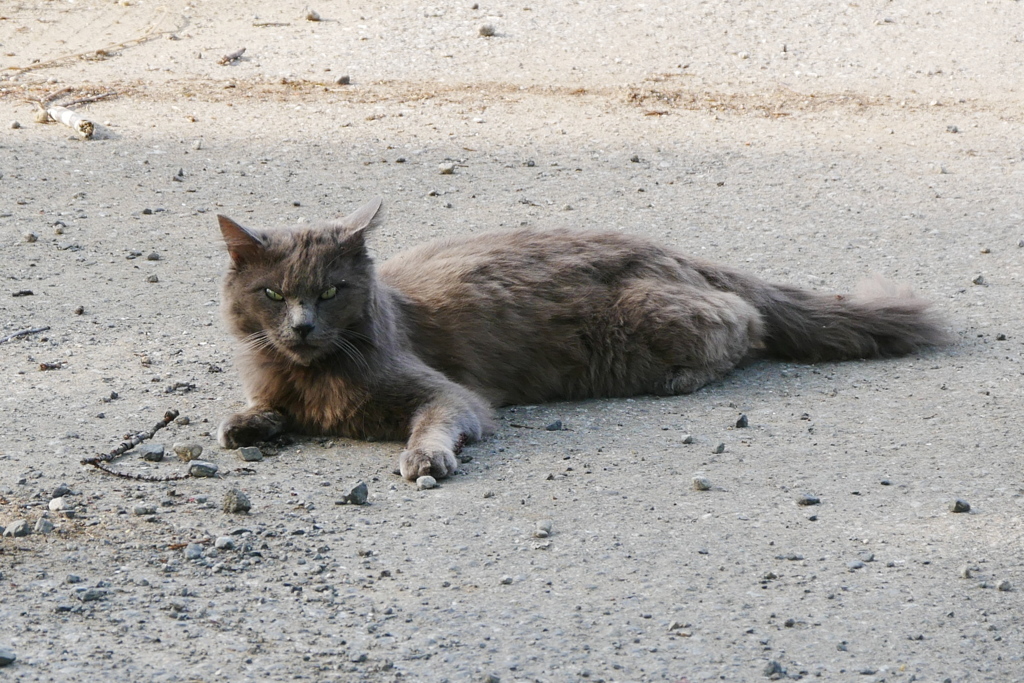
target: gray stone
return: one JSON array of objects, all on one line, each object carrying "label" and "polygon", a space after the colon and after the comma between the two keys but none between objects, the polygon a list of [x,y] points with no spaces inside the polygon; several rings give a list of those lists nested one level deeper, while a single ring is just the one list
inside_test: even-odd
[{"label": "gray stone", "polygon": [[48,509],[53,512],[64,512],[69,506],[67,502],[64,497],[55,497],[49,501],[48,505]]},{"label": "gray stone", "polygon": [[71,584],[76,584],[82,582],[82,578],[75,574],[68,574],[65,580],[66,583]]},{"label": "gray stone", "polygon": [[87,602],[101,600],[107,598],[107,591],[100,588],[88,588],[77,593],[76,597],[83,602]]},{"label": "gray stone", "polygon": [[971,508],[970,503],[962,499],[956,499],[950,506],[951,512],[956,513],[964,513],[969,512]]},{"label": "gray stone", "polygon": [[479,35],[485,37],[492,37],[496,35],[496,30],[494,26],[490,24],[485,24],[479,27]]},{"label": "gray stone", "polygon": [[203,451],[203,446],[195,443],[175,443],[171,446],[173,451],[183,462],[190,462],[198,459],[201,455]]},{"label": "gray stone", "polygon": [[238,450],[239,457],[244,461],[249,462],[255,462],[262,461],[264,458],[262,451],[256,447],[248,446],[250,447],[243,447]]},{"label": "gray stone", "polygon": [[710,479],[705,476],[697,475],[692,478],[692,486],[694,490],[701,491],[707,491],[711,489],[712,485]]},{"label": "gray stone", "polygon": [[54,530],[54,526],[52,522],[44,517],[40,517],[37,522],[34,528],[34,532],[40,534],[48,534]]},{"label": "gray stone", "polygon": [[746,414],[741,414],[737,420],[735,426],[738,428],[746,428],[749,426],[749,422],[748,418]]},{"label": "gray stone", "polygon": [[439,165],[439,173],[443,175],[449,175],[454,174],[455,168],[456,167],[454,163],[444,163]]},{"label": "gray stone", "polygon": [[368,497],[368,486],[363,482],[358,482],[351,487],[347,493],[343,496],[342,504],[362,505],[366,504]]},{"label": "gray stone", "polygon": [[435,478],[429,475],[419,477],[416,481],[416,485],[418,490],[426,490],[434,488],[437,486],[437,482]]},{"label": "gray stone", "polygon": [[720,454],[726,451],[726,447],[725,443],[719,443],[713,451],[714,454]]},{"label": "gray stone", "polygon": [[219,550],[233,550],[235,547],[235,540],[230,536],[221,536],[216,539],[214,546]]},{"label": "gray stone", "polygon": [[13,663],[16,659],[16,655],[14,651],[8,648],[0,647],[0,667],[9,665]]},{"label": "gray stone", "polygon": [[796,503],[800,506],[810,506],[819,505],[821,501],[819,497],[808,494],[805,494],[798,497]]},{"label": "gray stone", "polygon": [[162,461],[165,449],[163,444],[151,443],[143,443],[137,447],[139,455],[143,460],[154,462]]},{"label": "gray stone", "polygon": [[764,667],[763,673],[766,677],[773,678],[778,678],[785,675],[785,669],[776,660],[771,660]]},{"label": "gray stone", "polygon": [[30,533],[30,529],[28,521],[24,519],[20,519],[11,522],[4,530],[3,536],[8,537],[21,537],[26,536]]},{"label": "gray stone", "polygon": [[203,553],[203,547],[197,543],[189,543],[184,550],[184,555],[187,560],[195,560],[201,558]]},{"label": "gray stone", "polygon": [[694,443],[694,438],[691,434],[683,434],[681,440],[683,444],[689,445]]},{"label": "gray stone", "polygon": [[1007,580],[1002,580],[997,586],[997,590],[1004,592],[1012,591],[1012,584]]},{"label": "gray stone", "polygon": [[217,465],[207,461],[195,460],[190,463],[189,472],[190,476],[198,478],[207,478],[216,476],[218,469]]},{"label": "gray stone", "polygon": [[548,431],[561,431],[563,428],[563,424],[561,420],[556,420],[544,428]]},{"label": "gray stone", "polygon": [[249,499],[245,493],[235,487],[226,492],[223,502],[222,509],[227,513],[247,513],[251,508],[251,504]]},{"label": "gray stone", "polygon": [[851,571],[857,570],[865,567],[865,563],[860,560],[852,560],[854,561],[847,562],[846,565]]},{"label": "gray stone", "polygon": [[56,487],[51,495],[51,498],[60,498],[69,495],[72,491],[66,484],[62,483]]},{"label": "gray stone", "polygon": [[132,513],[137,516],[141,516],[150,515],[156,514],[157,510],[155,505],[149,504],[139,504],[132,507]]}]

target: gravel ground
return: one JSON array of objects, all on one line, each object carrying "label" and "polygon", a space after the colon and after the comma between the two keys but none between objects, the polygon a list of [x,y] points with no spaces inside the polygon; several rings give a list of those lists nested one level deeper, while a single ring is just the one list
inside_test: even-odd
[{"label": "gravel ground", "polygon": [[[0,338],[33,329],[0,343],[4,383],[0,457],[0,677],[14,681],[747,681],[810,678],[832,681],[1024,681],[1024,505],[1018,408],[1022,400],[1024,159],[1019,73],[1024,69],[1024,17],[1018,4],[910,0],[888,4],[676,2],[511,4],[278,3],[81,0],[7,3],[0,13]],[[251,461],[217,447],[212,431],[243,403],[229,339],[218,318],[218,280],[226,264],[214,214],[261,226],[340,216],[377,194],[385,197],[386,222],[372,240],[379,259],[432,237],[521,225],[619,230],[645,235],[776,281],[842,292],[873,271],[910,284],[945,314],[959,341],[951,348],[897,360],[815,365],[758,362],[691,396],[524,406],[501,410],[496,437],[470,448],[459,475],[424,491],[393,474],[399,445],[298,437]],[[186,472],[172,445],[197,443],[219,476],[158,483],[117,479],[78,464],[157,424],[168,408],[182,415],[151,439],[166,450],[158,463],[133,450],[113,463],[120,472],[163,476]],[[82,141],[61,124],[40,125],[25,102],[64,90],[58,103],[113,90],[114,96],[74,108],[97,124],[94,140]],[[368,485],[366,505],[342,504],[358,481]],[[223,511],[228,494],[251,504],[248,513]],[[244,46],[240,60],[217,62]]]}]

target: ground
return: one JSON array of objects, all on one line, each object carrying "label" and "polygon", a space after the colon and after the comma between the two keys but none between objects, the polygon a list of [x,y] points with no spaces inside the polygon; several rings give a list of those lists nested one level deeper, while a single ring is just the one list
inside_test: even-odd
[{"label": "ground", "polygon": [[[905,0],[884,3],[673,1],[610,5],[591,2],[328,3],[154,0],[14,1],[0,8],[0,337],[42,328],[0,343],[4,389],[0,440],[0,527],[46,518],[55,528],[0,540],[0,650],[17,656],[1,675],[17,681],[750,681],[798,677],[834,681],[1024,681],[1024,535],[1019,406],[1022,398],[1024,171],[1020,80],[1024,62],[1024,14],[1020,3]],[[912,286],[945,317],[957,343],[902,359],[815,365],[758,362],[691,396],[525,406],[501,410],[496,437],[465,450],[472,459],[437,489],[420,491],[393,473],[400,445],[300,437],[258,463],[219,448],[210,433],[243,399],[217,302],[225,261],[215,214],[262,227],[341,216],[375,195],[385,197],[386,221],[371,242],[378,259],[433,237],[522,225],[628,231],[789,284],[841,293],[874,271]],[[159,484],[118,479],[79,464],[153,425],[172,407],[190,420],[158,432],[153,443],[198,442],[221,476]],[[31,99],[70,102],[107,93],[108,97],[72,107],[97,125],[87,142],[59,123],[36,124]],[[159,476],[185,471],[175,456],[149,464],[132,451],[113,463],[121,471]],[[220,501],[234,487],[251,498],[249,514],[225,514]],[[370,488],[367,506],[337,505],[360,479]],[[74,517],[48,507],[61,483]],[[970,502],[970,513],[950,512],[957,498]],[[694,476],[706,476],[711,490],[693,490]]]}]

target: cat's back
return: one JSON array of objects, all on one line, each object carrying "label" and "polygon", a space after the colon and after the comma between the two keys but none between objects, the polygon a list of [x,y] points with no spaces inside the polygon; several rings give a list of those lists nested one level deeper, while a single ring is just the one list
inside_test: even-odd
[{"label": "cat's back", "polygon": [[609,284],[624,278],[659,273],[678,278],[687,268],[681,256],[643,238],[622,233],[522,228],[513,230],[484,232],[473,236],[441,238],[406,250],[386,261],[379,269],[383,281],[416,299],[429,298],[452,289],[497,287],[513,291],[525,288],[536,294],[551,294],[560,290],[570,291],[588,284]]}]

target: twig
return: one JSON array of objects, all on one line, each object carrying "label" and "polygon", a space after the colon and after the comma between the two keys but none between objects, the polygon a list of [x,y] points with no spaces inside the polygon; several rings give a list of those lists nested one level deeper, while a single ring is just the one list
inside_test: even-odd
[{"label": "twig", "polygon": [[218,59],[218,64],[223,65],[227,65],[239,60],[246,50],[246,48],[244,47],[236,51],[228,54],[224,56],[219,60]]},{"label": "twig", "polygon": [[9,335],[1,339],[0,340],[0,344],[2,344],[17,338],[49,330],[50,326],[43,326],[43,327],[24,329]]},{"label": "twig", "polygon": [[290,26],[291,24],[287,22],[271,22],[257,22],[253,23],[253,27],[273,27]]},{"label": "twig", "polygon": [[142,442],[153,437],[157,431],[165,427],[179,415],[178,410],[168,410],[161,421],[156,424],[150,431],[138,433],[122,442],[119,446],[106,454],[81,460],[81,465],[91,465],[108,474],[126,479],[155,482],[160,482],[181,480],[191,477],[187,473],[183,475],[167,475],[156,477],[139,474],[131,474],[117,471],[110,468],[107,463],[129,451]]},{"label": "twig", "polygon": [[4,69],[17,72],[16,76],[30,71],[58,66],[66,61],[100,56],[105,57],[116,50],[136,46],[165,35],[172,35],[180,32],[188,25],[187,21],[175,29],[152,33],[153,26],[139,37],[126,41],[109,45],[101,48],[63,56],[23,67],[11,66]]},{"label": "twig", "polygon": [[79,99],[69,102],[62,103],[62,107],[71,107],[91,103],[117,95],[116,91],[109,91],[107,92],[92,96]]}]

